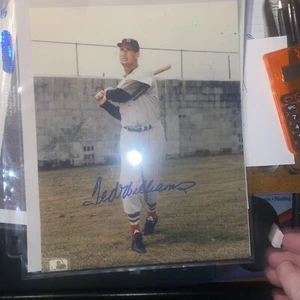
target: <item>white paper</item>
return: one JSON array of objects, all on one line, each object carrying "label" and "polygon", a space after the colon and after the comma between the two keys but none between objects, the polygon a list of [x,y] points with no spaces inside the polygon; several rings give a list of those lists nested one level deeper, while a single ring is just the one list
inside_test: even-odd
[{"label": "white paper", "polygon": [[1,86],[0,91],[1,95],[0,102],[0,153],[1,155],[2,148],[2,144],[4,135],[5,121],[7,110],[8,93],[5,90],[5,81],[3,78],[6,74],[6,77],[10,76],[3,72],[1,72],[0,78]]},{"label": "white paper", "polygon": [[273,98],[268,76],[263,59],[264,54],[287,47],[286,37],[274,37],[276,38],[255,39],[247,41],[246,48],[245,76],[244,79],[243,102],[244,128],[244,150],[246,166],[266,166],[290,164],[294,164],[294,155],[288,149],[285,142],[278,115]]},{"label": "white paper", "polygon": [[22,106],[22,126],[24,159],[24,179],[26,188],[25,190],[27,214],[28,214],[27,223],[28,264],[28,272],[39,272],[42,268],[41,247],[40,211],[38,177],[37,162],[38,160],[36,151],[31,149],[37,149],[36,132],[35,101],[34,103],[34,86],[32,65],[32,53],[30,37],[29,33],[30,31],[29,8],[28,1],[15,1],[15,19],[17,22],[18,42],[17,40],[19,71],[19,82],[21,89],[20,94]]},{"label": "white paper", "polygon": [[268,236],[269,240],[270,240],[271,244],[274,248],[281,248],[283,239],[284,236],[282,232],[276,224],[274,223],[272,226]]}]

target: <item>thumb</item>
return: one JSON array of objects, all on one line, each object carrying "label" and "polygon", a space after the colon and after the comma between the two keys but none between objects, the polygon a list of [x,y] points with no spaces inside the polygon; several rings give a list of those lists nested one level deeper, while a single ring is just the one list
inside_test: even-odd
[{"label": "thumb", "polygon": [[293,264],[292,262],[288,261],[283,261],[277,268],[276,270],[278,279],[287,296],[291,299],[294,300],[300,300],[300,269]]},{"label": "thumb", "polygon": [[103,90],[99,91],[95,96],[96,100],[98,100],[103,97],[104,93]]}]

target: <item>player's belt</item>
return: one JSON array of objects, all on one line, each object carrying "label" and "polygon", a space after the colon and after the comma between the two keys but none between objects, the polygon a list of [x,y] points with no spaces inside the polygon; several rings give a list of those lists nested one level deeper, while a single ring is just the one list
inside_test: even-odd
[{"label": "player's belt", "polygon": [[151,129],[154,127],[151,125],[146,125],[148,126],[139,127],[135,127],[137,128],[125,126],[124,128],[128,130],[128,131],[137,132],[143,132]]}]

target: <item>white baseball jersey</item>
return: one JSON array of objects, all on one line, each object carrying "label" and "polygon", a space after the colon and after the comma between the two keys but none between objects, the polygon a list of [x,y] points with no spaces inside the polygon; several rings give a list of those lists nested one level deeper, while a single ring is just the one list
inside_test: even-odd
[{"label": "white baseball jersey", "polygon": [[121,123],[124,128],[125,126],[132,127],[141,127],[146,125],[153,124],[157,123],[160,119],[160,111],[158,95],[158,90],[156,81],[152,72],[150,71],[144,71],[137,67],[118,84],[117,88],[120,88],[130,94],[134,94],[138,88],[138,84],[141,83],[147,84],[150,87],[147,91],[140,95],[138,94],[134,96],[133,100],[129,100],[128,102],[119,104],[121,114],[122,118]]},{"label": "white baseball jersey", "polygon": [[[162,169],[165,156],[166,145],[164,129],[160,120],[160,108],[157,84],[153,74],[149,71],[143,71],[139,67],[134,70],[119,83],[117,87],[124,90],[132,95],[135,94],[134,98],[124,103],[119,103],[121,118],[121,122],[122,126],[120,142],[121,158],[121,170],[119,183],[124,186],[132,183],[132,191],[140,187],[145,179],[148,183],[153,179],[153,187],[160,183]],[[142,207],[141,202],[145,195],[137,194],[128,196],[123,199],[124,211],[128,214],[133,214],[140,211]],[[143,156],[141,165],[136,166],[132,166],[127,159],[127,153],[132,150],[138,150]],[[158,192],[151,192],[146,196],[148,204],[153,204],[157,202]],[[136,128],[145,126],[152,125],[151,129],[141,132],[130,131],[123,127]],[[140,82],[149,85],[148,90],[143,89],[140,93],[135,93]]]}]

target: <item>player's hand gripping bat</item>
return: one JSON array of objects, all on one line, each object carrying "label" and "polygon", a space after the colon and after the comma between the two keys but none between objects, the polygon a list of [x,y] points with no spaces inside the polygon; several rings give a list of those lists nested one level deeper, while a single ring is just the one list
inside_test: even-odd
[{"label": "player's hand gripping bat", "polygon": [[[166,65],[160,68],[155,70],[153,73],[153,75],[157,75],[170,69],[171,68],[171,64],[167,64],[169,65]],[[103,96],[103,92],[101,91],[99,92],[94,96],[97,101],[101,99]]]}]

